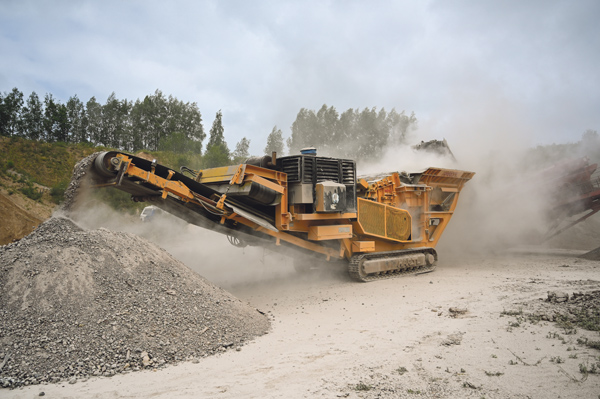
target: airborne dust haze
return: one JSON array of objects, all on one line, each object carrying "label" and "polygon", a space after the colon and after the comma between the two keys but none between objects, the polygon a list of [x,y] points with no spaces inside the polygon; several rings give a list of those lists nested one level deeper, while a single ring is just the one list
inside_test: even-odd
[{"label": "airborne dust haze", "polygon": [[[373,158],[373,162],[357,164],[359,175],[391,172],[395,171],[420,172],[431,166],[472,171],[476,173],[473,179],[467,183],[461,193],[455,213],[441,239],[437,249],[442,261],[446,255],[458,256],[483,255],[488,252],[499,253],[511,247],[536,243],[546,230],[548,223],[544,212],[549,202],[544,186],[539,186],[531,176],[556,161],[546,159],[532,160],[531,154],[533,131],[518,118],[519,113],[506,102],[489,100],[467,114],[453,113],[443,121],[421,125],[410,133],[406,144],[389,147],[385,153]],[[115,212],[105,205],[96,203],[77,214],[76,220],[85,228],[105,228],[137,234],[159,245],[188,266],[212,282],[227,288],[275,279],[279,282],[299,278],[293,268],[293,259],[258,247],[237,248],[229,244],[225,236],[187,223],[168,214],[150,223],[141,223],[138,217]],[[447,139],[455,159],[413,149],[413,145],[426,141]]]},{"label": "airborne dust haze", "polygon": [[[357,166],[359,175],[395,171],[420,172],[429,167],[439,167],[476,172],[475,176],[463,188],[453,217],[441,238],[437,249],[442,260],[448,254],[459,256],[500,253],[511,247],[539,244],[551,221],[547,217],[546,212],[552,200],[550,188],[536,181],[536,174],[567,157],[573,159],[598,153],[598,140],[593,148],[581,146],[578,152],[557,154],[555,158],[549,157],[532,158],[532,150],[536,144],[532,141],[536,131],[525,123],[520,111],[508,101],[489,95],[487,99],[479,101],[469,101],[449,107],[447,117],[442,121],[421,125],[409,135],[406,144],[389,148],[379,161]],[[456,159],[414,150],[413,146],[423,141],[448,139],[448,144]],[[565,245],[567,240],[563,239],[570,233],[563,233],[562,240],[551,241],[549,245]],[[585,249],[596,248],[590,239]]]},{"label": "airborne dust haze", "polygon": [[228,289],[241,284],[274,279],[281,279],[294,274],[292,263],[288,258],[259,247],[238,248],[231,245],[225,235],[195,226],[167,213],[154,218],[151,222],[141,222],[139,216],[117,212],[104,204],[95,202],[92,207],[81,207],[73,216],[77,223],[87,229],[105,228],[139,235],[158,245],[192,269],[213,283]]}]

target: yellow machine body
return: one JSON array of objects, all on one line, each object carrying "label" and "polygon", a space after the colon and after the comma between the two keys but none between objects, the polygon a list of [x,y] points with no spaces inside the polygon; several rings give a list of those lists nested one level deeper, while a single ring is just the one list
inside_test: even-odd
[{"label": "yellow machine body", "polygon": [[261,245],[287,253],[291,249],[328,260],[344,260],[348,262],[350,275],[361,282],[431,268],[437,258],[434,249],[455,210],[459,195],[465,183],[473,177],[473,172],[428,167],[423,173],[391,173],[368,177],[357,177],[355,161],[306,155],[290,156],[276,159],[275,155],[244,164],[194,171],[187,169],[177,172],[159,164],[120,152],[101,153],[94,161],[93,173],[97,186],[111,186],[129,192],[135,201],[147,201],[190,222],[229,235],[239,245]]}]

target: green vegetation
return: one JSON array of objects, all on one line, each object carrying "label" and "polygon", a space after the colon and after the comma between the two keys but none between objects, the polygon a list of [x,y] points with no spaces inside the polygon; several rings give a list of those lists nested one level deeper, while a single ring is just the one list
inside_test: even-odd
[{"label": "green vegetation", "polygon": [[[149,151],[161,151],[184,154],[204,155],[203,167],[214,167],[240,162],[249,157],[250,140],[244,136],[231,151],[225,140],[221,111],[216,113],[205,152],[202,145],[206,137],[202,115],[196,103],[185,103],[171,96],[166,96],[159,90],[138,100],[118,99],[113,92],[103,105],[94,97],[85,102],[74,95],[64,104],[50,93],[41,98],[34,91],[27,98],[16,87],[9,92],[0,93],[0,136],[24,138],[45,143],[63,143],[113,148],[128,152]],[[398,113],[394,108],[389,112],[382,108],[349,109],[340,113],[332,106],[324,104],[318,111],[301,108],[291,127],[291,133],[287,140],[290,153],[297,153],[302,148],[312,146],[318,149],[320,154],[362,160],[371,160],[374,154],[381,153],[387,146],[403,143],[408,133],[418,127],[415,114],[406,115],[404,111]],[[268,137],[264,151],[268,156],[275,150],[280,156],[284,154],[286,141],[281,130],[274,126]]]},{"label": "green vegetation", "polygon": [[600,331],[600,309],[597,307],[587,309],[583,307],[579,311],[574,314],[574,319],[573,323],[578,326],[584,329],[591,331]]},{"label": "green vegetation", "polygon": [[64,180],[57,183],[51,187],[50,193],[52,200],[55,204],[60,204],[64,199],[64,194],[66,189],[67,189],[69,182],[67,179]]},{"label": "green vegetation", "polygon": [[41,142],[15,137],[8,138],[0,137],[0,149],[7,162],[4,171],[13,170],[23,178],[48,187],[52,187],[62,182],[70,180],[75,163],[81,159],[101,149],[92,147],[88,145],[76,144],[67,145],[63,143],[51,143]]},{"label": "green vegetation", "polygon": [[[13,189],[7,189],[10,196],[17,190],[32,200],[39,201],[43,198],[44,190],[35,185],[49,187],[49,199],[57,205],[64,200],[64,193],[71,179],[74,166],[78,161],[95,152],[109,150],[104,147],[93,147],[88,144],[68,144],[60,142],[51,143],[35,141],[17,137],[0,137],[0,151],[8,161],[0,161],[0,174],[18,185]],[[106,189],[94,191],[92,199],[103,202],[115,209],[125,210],[131,212],[143,208],[144,204],[132,202],[128,194],[117,190]],[[184,154],[167,151],[155,151],[148,154],[167,166],[177,170],[184,165],[197,169],[202,168],[202,157],[194,154]]]},{"label": "green vegetation", "polygon": [[501,376],[505,373],[499,372],[493,372],[485,371],[485,374],[488,376],[493,376],[498,377],[496,376]]},{"label": "green vegetation", "polygon": [[283,154],[285,147],[282,130],[274,126],[272,130],[267,139],[267,144],[264,150],[264,155],[271,155],[273,151],[279,154]]},{"label": "green vegetation", "polygon": [[37,188],[33,187],[33,185],[31,182],[27,181],[25,185],[19,189],[19,191],[29,198],[35,201],[37,201],[41,199],[43,195],[43,191]]},{"label": "green vegetation", "polygon": [[519,316],[523,315],[523,311],[521,307],[519,310],[509,310],[511,311],[504,310],[500,313],[501,317],[506,316]]},{"label": "green vegetation", "polygon": [[184,103],[170,96],[166,98],[159,89],[142,100],[131,101],[117,99],[113,92],[103,106],[93,97],[84,104],[75,94],[64,105],[50,94],[45,94],[43,102],[34,91],[25,101],[23,93],[14,87],[10,93],[0,93],[0,136],[19,137],[47,142],[82,143],[90,143],[94,146],[104,146],[129,151],[137,151],[142,149],[163,150],[201,151],[201,143],[205,136],[202,124],[202,118],[196,103]]},{"label": "green vegetation", "polygon": [[591,362],[593,363],[586,362],[586,364],[580,363],[579,365],[579,369],[581,373],[586,375],[589,374],[600,374],[600,357],[596,359],[592,358],[596,361]]},{"label": "green vegetation", "polygon": [[586,346],[590,348],[600,350],[600,341],[592,341],[587,338],[578,338],[577,341],[578,344]]},{"label": "green vegetation", "polygon": [[365,384],[361,382],[354,386],[353,389],[357,391],[369,391],[374,388],[370,385]]},{"label": "green vegetation", "polygon": [[[296,153],[304,147],[317,147],[321,154],[336,157],[343,157],[358,160],[366,160],[373,159],[374,154],[380,154],[390,146],[400,144],[404,142],[408,133],[417,128],[417,119],[413,112],[409,117],[403,110],[400,114],[393,109],[389,112],[382,108],[378,111],[376,107],[361,110],[349,109],[341,114],[332,106],[324,105],[317,111],[301,108],[291,128],[292,132],[287,141],[290,153]],[[276,128],[271,133],[274,140],[277,135]]]}]

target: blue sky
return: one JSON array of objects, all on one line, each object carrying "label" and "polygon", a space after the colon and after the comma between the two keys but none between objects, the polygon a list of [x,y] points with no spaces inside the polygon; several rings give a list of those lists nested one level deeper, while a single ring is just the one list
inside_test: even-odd
[{"label": "blue sky", "polygon": [[578,141],[585,129],[600,130],[600,2],[596,1],[337,1],[56,1],[0,0],[0,91],[6,92],[17,86],[27,97],[33,90],[41,96],[49,92],[65,103],[74,94],[85,102],[94,95],[102,104],[114,90],[118,99],[136,100],[159,89],[166,95],[198,104],[207,132],[217,111],[222,109],[225,136],[232,150],[243,135],[251,139],[251,152],[259,155],[274,124],[288,136],[299,108],[319,109],[325,103],[341,112],[349,108],[377,107],[415,113],[419,121],[418,140],[447,138],[451,146],[467,136],[491,137],[476,144],[492,146],[506,134],[531,145]]}]

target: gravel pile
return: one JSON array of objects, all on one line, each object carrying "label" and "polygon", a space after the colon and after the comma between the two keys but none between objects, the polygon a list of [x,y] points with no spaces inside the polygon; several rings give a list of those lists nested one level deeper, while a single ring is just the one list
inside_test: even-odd
[{"label": "gravel pile", "polygon": [[169,255],[166,251],[138,236],[106,230],[83,230],[68,218],[52,218],[38,227],[32,234],[15,243],[0,247],[0,386],[4,388],[67,380],[72,383],[93,376],[107,376],[148,368],[155,368],[185,360],[191,360],[231,349],[239,349],[246,342],[269,331],[269,321],[265,315],[212,284]]}]

